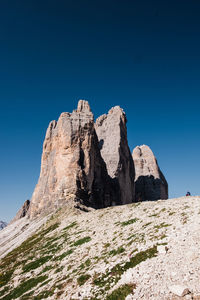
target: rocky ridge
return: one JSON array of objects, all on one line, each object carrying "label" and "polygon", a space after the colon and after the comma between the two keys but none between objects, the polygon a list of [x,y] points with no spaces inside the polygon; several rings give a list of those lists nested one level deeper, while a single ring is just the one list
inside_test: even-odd
[{"label": "rocky ridge", "polygon": [[[20,240],[24,242],[5,256],[6,243],[5,243],[7,231],[11,233],[14,227],[14,223],[10,225],[0,232],[0,249],[5,250],[0,261],[1,276],[0,299],[65,299],[105,299],[136,300],[140,299],[149,300],[199,299],[200,293],[199,283],[200,269],[200,252],[199,248],[200,240],[199,234],[200,226],[200,197],[184,197],[176,199],[169,199],[165,201],[147,201],[120,206],[110,207],[85,213],[72,207],[70,208],[65,207],[53,214],[37,219],[41,226],[38,230],[35,219],[31,220],[25,217],[17,221],[21,224],[18,232],[13,233],[12,244]],[[35,227],[28,239],[26,237],[31,227]],[[15,226],[16,231],[20,226]]]}]

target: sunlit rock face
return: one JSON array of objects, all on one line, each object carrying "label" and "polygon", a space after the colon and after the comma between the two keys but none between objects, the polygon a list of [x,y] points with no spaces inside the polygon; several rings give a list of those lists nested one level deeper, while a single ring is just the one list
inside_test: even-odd
[{"label": "sunlit rock face", "polygon": [[84,100],[79,100],[77,109],[70,113],[62,113],[57,122],[53,121],[49,124],[43,146],[43,150],[41,164],[41,170],[39,180],[32,197],[29,213],[30,218],[37,216],[43,212],[49,212],[61,207],[66,204],[71,200],[90,207],[99,208],[108,206],[112,203],[109,179],[104,161],[102,159],[98,145],[98,141],[94,126],[94,119],[88,102]]},{"label": "sunlit rock face", "polygon": [[143,146],[138,146],[134,149],[132,154],[135,168],[135,193],[136,201],[167,199],[168,197],[168,185],[166,180],[159,167],[156,159],[151,149],[145,145],[141,145]]},{"label": "sunlit rock face", "polygon": [[97,134],[99,142],[99,146],[101,153],[102,157],[106,164],[108,173],[111,178],[114,191],[115,199],[115,204],[123,204],[130,203],[134,201],[135,192],[134,187],[134,181],[135,173],[133,161],[128,144],[127,138],[126,117],[125,112],[118,106],[114,106],[116,107],[111,108],[109,112],[99,117],[96,121],[95,127]]}]

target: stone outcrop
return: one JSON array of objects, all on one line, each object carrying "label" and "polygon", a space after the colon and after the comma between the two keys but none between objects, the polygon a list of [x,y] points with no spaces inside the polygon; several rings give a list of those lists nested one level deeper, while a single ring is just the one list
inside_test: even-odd
[{"label": "stone outcrop", "polygon": [[94,119],[88,102],[84,100],[80,100],[77,109],[70,113],[62,113],[57,122],[53,121],[49,124],[43,146],[43,150],[41,164],[41,170],[39,180],[32,197],[29,213],[31,218],[45,212],[50,212],[65,205],[71,200],[86,206],[97,208],[101,208],[110,205],[112,201],[110,189],[109,177],[107,173],[106,166],[101,156],[98,146],[98,141],[94,126]]},{"label": "stone outcrop", "polygon": [[19,210],[14,218],[11,222],[11,223],[24,217],[27,215],[30,205],[30,200],[26,200],[23,205]]},{"label": "stone outcrop", "polygon": [[153,153],[149,147],[145,145],[141,145],[143,146],[138,146],[134,149],[132,154],[134,162],[135,168],[135,189],[136,201],[167,199],[168,197],[168,185],[166,180],[159,167],[156,159]]},{"label": "stone outcrop", "polygon": [[124,112],[119,106],[115,106],[109,111],[107,115],[105,114],[99,117],[96,121],[95,127],[99,142],[99,146],[101,153],[102,157],[106,164],[108,173],[112,180],[112,185],[114,192],[114,199],[116,204],[123,204],[130,203],[134,201],[134,180],[135,174],[133,160],[129,148],[127,138],[126,117]]},{"label": "stone outcrop", "polygon": [[0,221],[0,230],[4,229],[7,225],[7,223],[3,221]]}]

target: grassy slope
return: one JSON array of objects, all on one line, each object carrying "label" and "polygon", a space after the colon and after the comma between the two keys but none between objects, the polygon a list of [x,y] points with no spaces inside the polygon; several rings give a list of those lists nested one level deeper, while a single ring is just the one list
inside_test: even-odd
[{"label": "grassy slope", "polygon": [[170,201],[163,201],[132,204],[119,207],[113,207],[88,213],[77,213],[67,216],[66,208],[60,210],[43,225],[40,230],[3,258],[0,262],[0,299],[46,299],[71,299],[72,295],[76,299],[78,293],[85,299],[118,299],[123,300],[126,296],[134,291],[134,283],[124,285],[119,287],[115,286],[124,272],[148,259],[153,259],[157,254],[157,244],[167,244],[168,232],[178,218],[180,223],[183,227],[189,218],[186,204],[177,211]]}]

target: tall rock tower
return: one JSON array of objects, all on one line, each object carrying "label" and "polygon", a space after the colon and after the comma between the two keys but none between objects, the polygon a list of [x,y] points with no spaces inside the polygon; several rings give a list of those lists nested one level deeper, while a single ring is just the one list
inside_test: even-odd
[{"label": "tall rock tower", "polygon": [[107,173],[106,166],[101,156],[98,146],[98,141],[94,127],[93,115],[90,109],[88,102],[84,100],[79,100],[77,109],[70,113],[62,113],[57,122],[53,121],[49,124],[43,146],[40,177],[33,194],[28,215],[32,218],[44,212],[50,212],[66,204],[72,199],[84,205],[99,208],[109,206],[112,202],[110,194],[109,178]]},{"label": "tall rock tower", "polygon": [[168,197],[168,185],[166,180],[164,176],[159,168],[157,161],[151,149],[145,145],[141,145],[143,146],[138,146],[134,149],[132,154],[134,162],[136,175],[135,178],[135,193],[136,201],[167,199]]},{"label": "tall rock tower", "polygon": [[96,121],[95,127],[99,142],[99,148],[101,152],[102,157],[106,164],[108,173],[111,178],[114,192],[114,198],[116,204],[125,204],[130,203],[134,201],[134,183],[135,173],[133,160],[130,151],[128,144],[127,138],[126,117],[124,112],[119,106],[115,106],[109,111],[107,115],[105,114],[99,117]]}]

